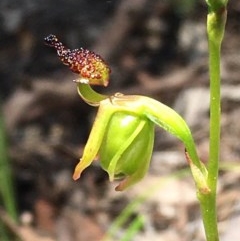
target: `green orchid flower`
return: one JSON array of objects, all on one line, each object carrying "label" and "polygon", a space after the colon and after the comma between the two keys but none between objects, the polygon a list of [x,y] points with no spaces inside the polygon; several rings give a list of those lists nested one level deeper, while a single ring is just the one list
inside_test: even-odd
[{"label": "green orchid flower", "polygon": [[146,173],[148,169],[153,149],[154,137],[154,127],[156,123],[159,126],[177,137],[184,143],[188,154],[188,161],[197,181],[196,182],[199,187],[202,191],[207,192],[206,176],[207,174],[205,166],[199,161],[191,133],[186,123],[179,114],[167,106],[149,97],[136,95],[125,95],[118,93],[112,96],[107,96],[101,95],[96,92],[87,84],[81,83],[81,78],[78,81],[78,92],[83,99],[89,104],[95,106],[100,106],[88,140],[84,150],[83,155],[75,169],[73,177],[75,180],[79,178],[83,170],[89,166],[95,158],[99,159],[101,167],[108,172],[110,181],[121,178],[123,179],[116,188],[117,191],[123,190],[142,179]]},{"label": "green orchid flower", "polygon": [[[124,106],[128,101],[129,98],[132,104],[137,104],[139,97],[137,96],[128,96],[125,100],[125,96],[114,96],[100,102],[99,110],[87,143],[84,150],[83,156],[75,169],[74,175],[73,177],[75,180],[79,178],[81,173],[95,158],[97,155],[103,169],[108,172],[110,181],[121,178],[122,180],[115,190],[122,190],[142,179],[148,169],[152,153],[154,140],[154,123],[150,121],[143,115],[139,115],[135,112],[131,111],[131,106]],[[119,101],[127,102],[125,103],[116,103]]]},{"label": "green orchid flower", "polygon": [[108,174],[111,181],[118,179],[122,179],[116,190],[123,190],[142,179],[146,173],[148,169],[153,149],[154,137],[154,128],[155,124],[159,126],[177,137],[184,143],[186,150],[186,156],[192,172],[196,184],[200,193],[208,193],[209,189],[207,183],[207,171],[205,167],[198,157],[193,139],[189,128],[183,118],[172,109],[165,105],[151,98],[145,96],[116,94],[111,96],[102,95],[94,91],[90,85],[98,85],[107,86],[109,81],[110,69],[104,60],[98,55],[88,50],[82,49],[77,49],[71,50],[67,48],[59,41],[55,35],[50,35],[45,38],[45,43],[50,46],[55,48],[61,61],[71,69],[75,73],[79,74],[79,78],[76,80],[78,93],[86,103],[99,108],[96,118],[82,156],[74,171],[73,178],[75,181],[79,178],[83,170],[89,166],[95,159],[98,159],[102,167]]}]

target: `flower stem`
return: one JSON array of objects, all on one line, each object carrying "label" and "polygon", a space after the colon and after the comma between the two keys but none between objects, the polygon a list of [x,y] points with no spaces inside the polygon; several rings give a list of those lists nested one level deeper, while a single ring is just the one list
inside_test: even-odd
[{"label": "flower stem", "polygon": [[218,174],[219,157],[220,147],[220,127],[221,105],[221,101],[220,88],[221,84],[220,79],[220,63],[221,45],[224,33],[226,20],[226,7],[221,5],[218,9],[209,7],[209,11],[207,19],[207,28],[209,48],[209,61],[210,83],[210,141],[209,148],[208,177],[207,181],[209,189],[212,190],[208,193],[199,193],[199,198],[207,241],[219,241],[217,222],[216,201],[216,193]]}]

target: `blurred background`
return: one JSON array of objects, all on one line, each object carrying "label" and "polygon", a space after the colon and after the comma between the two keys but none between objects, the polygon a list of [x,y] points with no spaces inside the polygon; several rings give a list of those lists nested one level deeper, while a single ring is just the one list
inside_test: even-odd
[{"label": "blurred background", "polygon": [[[80,180],[73,182],[72,174],[86,142],[97,110],[85,104],[77,95],[76,86],[72,81],[78,77],[62,64],[54,50],[44,45],[43,38],[52,33],[56,35],[70,49],[83,47],[99,53],[109,64],[112,70],[109,88],[98,88],[98,92],[107,93],[141,94],[155,98],[177,110],[186,120],[191,127],[197,144],[200,157],[205,163],[208,159],[208,116],[209,112],[208,73],[208,55],[205,25],[207,10],[205,1],[180,0],[43,0],[0,0],[0,101],[1,105],[0,126],[0,186],[0,241],[16,240],[31,241],[68,241],[131,240],[135,241],[150,240],[185,240],[205,240],[193,182],[189,173],[184,156],[184,148],[179,141],[156,127],[155,147],[150,169],[146,177],[138,184],[126,191],[120,193],[113,190],[117,183],[109,183],[107,175],[96,162],[84,172]],[[228,8],[228,19],[222,53],[222,97],[222,127],[221,166],[218,203],[221,240],[239,240],[240,236],[235,227],[240,224],[239,208],[240,204],[240,192],[239,188],[240,134],[240,1],[230,0]]]}]

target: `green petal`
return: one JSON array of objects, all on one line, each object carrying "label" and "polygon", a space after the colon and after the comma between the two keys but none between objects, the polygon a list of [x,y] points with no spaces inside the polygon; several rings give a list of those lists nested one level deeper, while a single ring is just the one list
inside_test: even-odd
[{"label": "green petal", "polygon": [[92,162],[96,156],[98,152],[102,142],[102,140],[104,136],[105,130],[111,117],[112,113],[111,111],[105,111],[105,105],[103,104],[104,105],[100,105],[98,113],[95,120],[89,137],[85,147],[84,150],[83,155],[76,167],[73,175],[73,179],[76,180],[79,178],[83,170],[89,166]]}]

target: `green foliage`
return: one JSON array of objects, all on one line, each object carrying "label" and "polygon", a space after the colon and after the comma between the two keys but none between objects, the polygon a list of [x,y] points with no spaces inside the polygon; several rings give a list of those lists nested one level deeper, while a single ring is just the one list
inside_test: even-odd
[{"label": "green foliage", "polygon": [[[16,220],[17,218],[16,199],[15,199],[13,183],[10,164],[7,152],[7,142],[5,132],[3,117],[1,113],[0,114],[0,154],[1,152],[0,161],[0,205],[4,207],[10,217]],[[12,239],[10,239],[7,231],[4,225],[0,219],[0,235],[1,241],[9,241]]]}]

